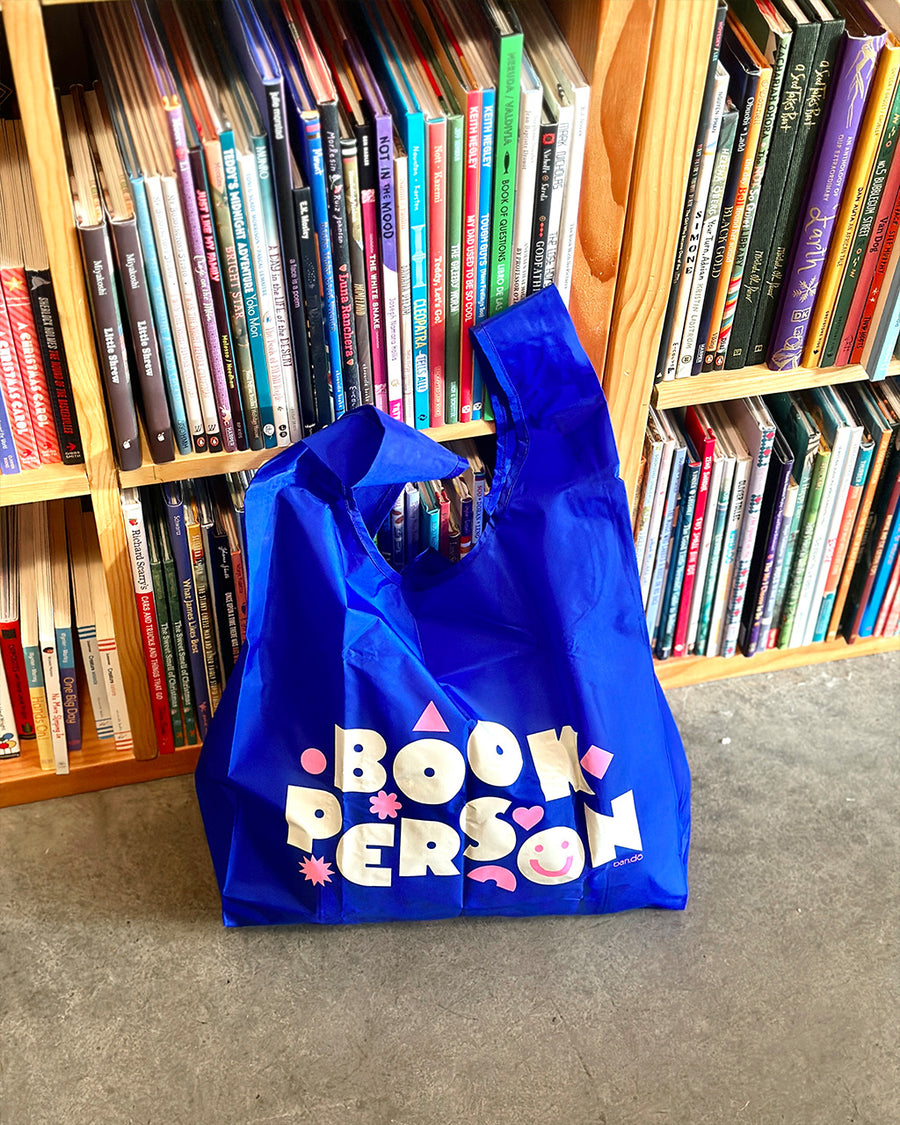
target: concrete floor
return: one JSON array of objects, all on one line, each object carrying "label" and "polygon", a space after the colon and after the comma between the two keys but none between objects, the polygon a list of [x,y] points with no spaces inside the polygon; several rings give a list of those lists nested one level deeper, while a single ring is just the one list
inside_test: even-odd
[{"label": "concrete floor", "polygon": [[190,778],[177,779],[15,809],[0,814],[1,1125],[269,1125],[431,1125],[704,1125],[891,1125],[900,1121],[900,658],[868,658],[680,690],[670,696],[695,775],[691,901],[685,913],[643,912],[596,918],[462,921],[340,929],[294,928],[225,932]]}]

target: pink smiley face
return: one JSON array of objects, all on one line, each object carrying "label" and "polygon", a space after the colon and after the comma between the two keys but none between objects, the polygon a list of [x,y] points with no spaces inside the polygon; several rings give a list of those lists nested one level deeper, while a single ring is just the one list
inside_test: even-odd
[{"label": "pink smiley face", "polygon": [[526,878],[535,883],[547,885],[566,883],[578,879],[584,867],[584,848],[578,835],[573,829],[566,827],[556,827],[539,832],[524,842],[518,853],[517,862],[519,870]]}]

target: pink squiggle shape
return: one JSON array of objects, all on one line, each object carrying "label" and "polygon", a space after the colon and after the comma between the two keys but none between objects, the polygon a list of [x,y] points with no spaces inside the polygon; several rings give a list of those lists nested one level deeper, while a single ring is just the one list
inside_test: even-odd
[{"label": "pink squiggle shape", "polygon": [[517,881],[515,875],[509,870],[497,865],[485,865],[467,872],[468,877],[478,882],[484,883],[492,880],[498,887],[511,892],[516,890]]}]

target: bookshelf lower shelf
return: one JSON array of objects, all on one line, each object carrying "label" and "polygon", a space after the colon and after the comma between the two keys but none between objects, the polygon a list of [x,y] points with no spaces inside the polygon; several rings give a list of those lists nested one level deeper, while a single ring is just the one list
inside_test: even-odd
[{"label": "bookshelf lower shelf", "polygon": [[880,638],[862,639],[849,646],[843,639],[791,649],[774,649],[746,658],[739,654],[731,658],[713,657],[687,657],[656,662],[656,674],[663,689],[682,687],[715,680],[781,670],[854,657],[890,652],[900,652],[900,637]]},{"label": "bookshelf lower shelf", "polygon": [[88,495],[90,490],[84,464],[69,465],[53,464],[15,474],[0,476],[0,506],[76,497]]},{"label": "bookshelf lower shelf", "polygon": [[70,755],[70,772],[66,776],[40,770],[36,746],[25,747],[20,758],[0,761],[0,808],[8,807],[71,794],[88,792],[193,772],[201,747],[194,746],[148,760],[137,760],[126,752],[117,751],[112,740],[85,739],[82,750]]}]

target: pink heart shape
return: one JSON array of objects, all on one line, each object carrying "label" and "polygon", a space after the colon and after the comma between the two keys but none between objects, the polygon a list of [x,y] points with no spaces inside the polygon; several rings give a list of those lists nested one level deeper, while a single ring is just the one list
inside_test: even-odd
[{"label": "pink heart shape", "polygon": [[543,818],[544,812],[543,808],[539,806],[533,806],[529,808],[523,807],[519,807],[513,810],[512,814],[512,818],[515,822],[526,830],[530,829],[535,825]]}]

